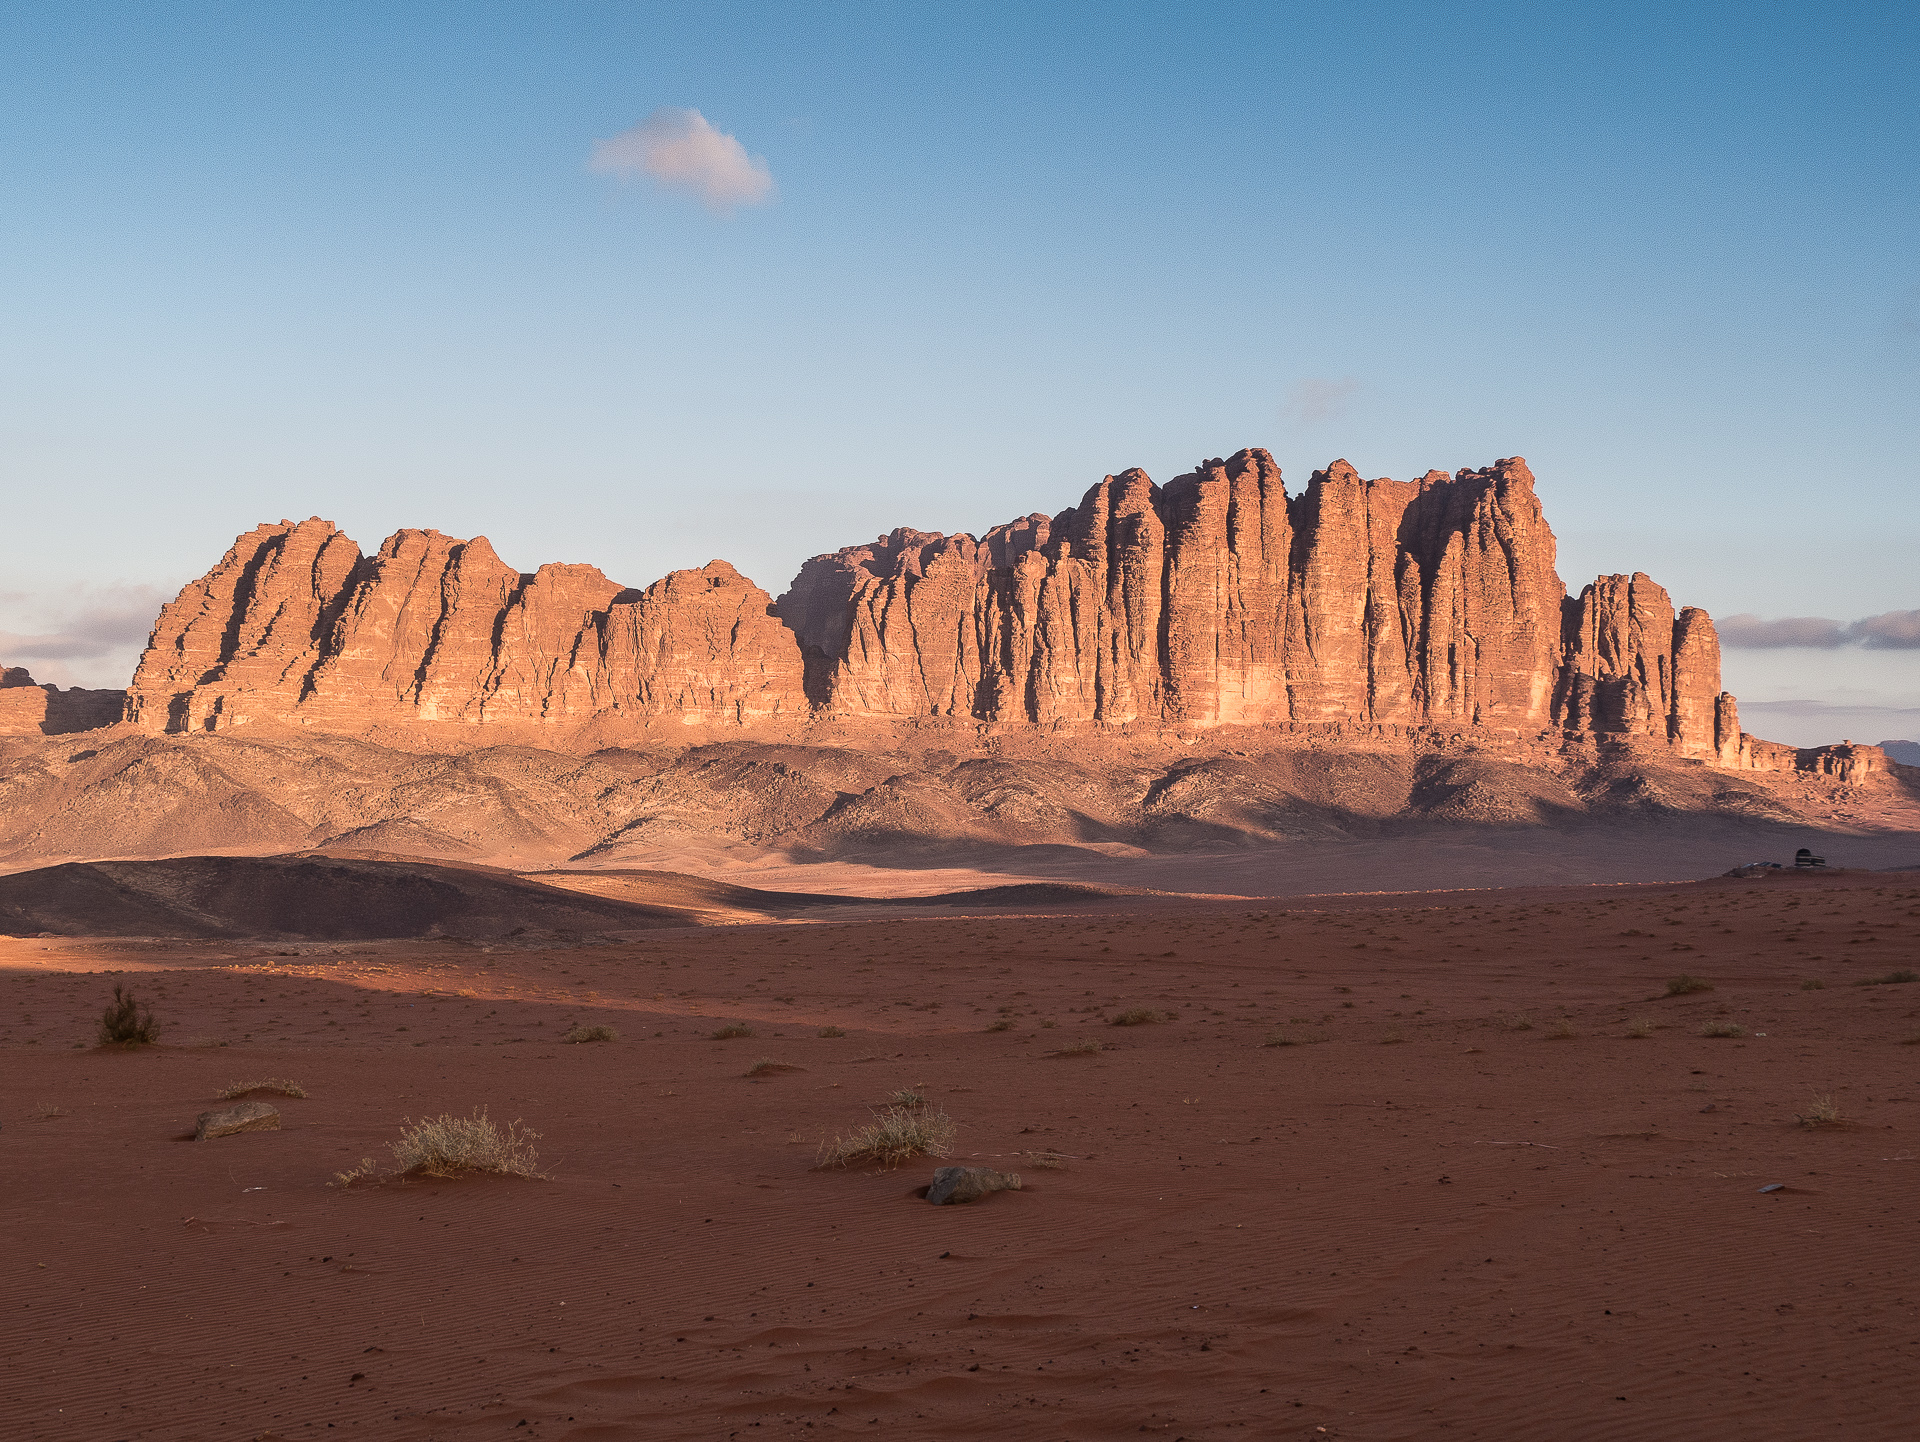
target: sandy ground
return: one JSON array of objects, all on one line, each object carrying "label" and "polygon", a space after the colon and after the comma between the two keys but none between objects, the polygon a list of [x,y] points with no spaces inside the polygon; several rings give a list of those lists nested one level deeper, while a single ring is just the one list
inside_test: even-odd
[{"label": "sandy ground", "polygon": [[[1676,885],[1578,887],[1290,902],[1143,902],[1088,912],[678,929],[615,947],[509,952],[453,943],[265,946],[0,941],[0,1143],[5,1159],[0,1405],[9,1438],[566,1438],[977,1437],[1732,1438],[1909,1436],[1920,1407],[1920,1045],[1920,986],[1852,984],[1920,964],[1920,874],[1845,874]],[[818,1145],[902,1085],[918,1085],[959,1124],[956,1158],[1021,1170],[1026,1189],[947,1209],[920,1201],[932,1161],[889,1172],[813,1170]],[[386,1146],[404,1118],[484,1108],[535,1128],[546,1180],[405,1181],[343,1191],[329,1177]],[[282,1131],[182,1142],[223,1084],[260,1076],[298,1079]],[[150,998],[167,1030],[162,1046],[124,1054],[91,1047],[92,1025],[115,980]],[[574,1022],[617,1026],[618,1043],[558,1045]],[[1808,1131],[1794,1117],[1831,1095],[1847,1121]],[[1715,989],[1667,999],[1663,982],[1684,970]],[[1167,1023],[1108,1026],[1128,1006],[1167,1011]],[[744,1075],[764,1055],[799,1068],[761,1081]],[[1065,1169],[1034,1168],[1035,1150],[1064,1153]],[[753,1038],[707,1039],[735,1019]]]}]

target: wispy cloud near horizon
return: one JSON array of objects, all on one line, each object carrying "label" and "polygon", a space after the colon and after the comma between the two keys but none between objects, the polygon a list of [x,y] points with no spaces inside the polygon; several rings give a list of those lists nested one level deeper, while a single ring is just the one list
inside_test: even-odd
[{"label": "wispy cloud near horizon", "polygon": [[151,585],[76,586],[63,595],[0,593],[0,606],[10,613],[13,625],[32,625],[33,630],[0,629],[0,666],[27,668],[40,683],[123,686],[148,638],[161,606],[173,598],[173,592]]},{"label": "wispy cloud near horizon", "polygon": [[676,107],[660,107],[638,125],[611,138],[595,141],[589,168],[597,173],[629,179],[643,175],[662,187],[691,193],[715,214],[731,215],[737,206],[766,204],[774,198],[774,182],[765,159],[750,155],[738,139],[715,128],[698,110]]},{"label": "wispy cloud near horizon", "polygon": [[1889,611],[1847,623],[1824,617],[1787,617],[1767,620],[1751,613],[1734,614],[1717,621],[1717,631],[1724,646],[1741,649],[1809,648],[1834,649],[1856,643],[1868,649],[1920,649],[1920,610]]}]

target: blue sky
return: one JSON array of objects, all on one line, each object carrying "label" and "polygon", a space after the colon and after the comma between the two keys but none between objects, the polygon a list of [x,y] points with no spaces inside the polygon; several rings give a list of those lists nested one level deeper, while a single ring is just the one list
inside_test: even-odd
[{"label": "blue sky", "polygon": [[[370,549],[403,524],[488,536],[511,565],[590,560],[627,585],[723,555],[777,594],[805,556],[903,525],[962,531],[1070,504],[1103,473],[1138,464],[1160,480],[1246,444],[1273,449],[1294,489],[1334,456],[1394,477],[1525,454],[1536,469],[1568,583],[1637,568],[1719,616],[1861,618],[1920,608],[1920,186],[1920,21],[1911,5],[785,6],[591,4],[12,4],[0,9],[0,465],[5,491],[0,657],[64,681],[122,682],[156,603],[258,521],[322,513]],[[1920,734],[1920,646],[1864,645],[1836,629],[1825,644],[1728,650],[1727,678],[1761,733],[1798,741]],[[725,207],[592,157],[666,107],[693,111],[765,169],[766,192]]]}]

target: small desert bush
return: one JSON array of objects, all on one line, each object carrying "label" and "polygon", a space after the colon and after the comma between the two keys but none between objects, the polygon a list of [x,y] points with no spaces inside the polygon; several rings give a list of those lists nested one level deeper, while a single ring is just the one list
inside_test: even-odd
[{"label": "small desert bush", "polygon": [[38,1105],[34,1112],[34,1119],[38,1121],[49,1120],[69,1114],[68,1109],[49,1103]]},{"label": "small desert bush", "polygon": [[1812,991],[1824,989],[1824,985],[1823,981],[1815,979],[1810,979],[1802,982],[1800,989],[1803,991]]},{"label": "small desert bush", "polygon": [[482,1108],[468,1118],[446,1114],[404,1126],[400,1140],[390,1144],[401,1174],[447,1178],[474,1172],[537,1178],[537,1155],[530,1143],[540,1134],[522,1129],[517,1119],[503,1128],[493,1122]]},{"label": "small desert bush", "polygon": [[1684,973],[1679,976],[1670,979],[1666,982],[1665,996],[1672,997],[1692,994],[1714,990],[1712,984],[1702,979]]},{"label": "small desert bush", "polygon": [[228,1100],[236,1099],[259,1093],[275,1094],[297,1099],[306,1097],[305,1089],[292,1079],[269,1079],[231,1083],[217,1094],[219,1099]]},{"label": "small desert bush", "polygon": [[1715,1038],[1738,1038],[1746,1036],[1746,1029],[1740,1024],[1726,1020],[1710,1019],[1702,1025],[1699,1033],[1702,1037]]},{"label": "small desert bush", "polygon": [[891,1105],[907,1107],[922,1107],[928,1105],[928,1098],[916,1088],[900,1088],[890,1093],[888,1100]]},{"label": "small desert bush", "polygon": [[1400,1026],[1391,1026],[1387,1030],[1381,1039],[1381,1044],[1397,1044],[1406,1042],[1406,1038]]},{"label": "small desert bush", "polygon": [[132,994],[120,984],[114,986],[114,1001],[104,1010],[98,1032],[99,1045],[130,1046],[152,1044],[157,1040],[159,1029],[149,1008],[140,1006]]},{"label": "small desert bush", "polygon": [[1111,1018],[1109,1024],[1115,1026],[1132,1026],[1159,1023],[1171,1020],[1171,1014],[1152,1008],[1130,1008]]},{"label": "small desert bush", "polygon": [[755,1037],[754,1029],[742,1022],[733,1022],[722,1026],[711,1034],[711,1039],[718,1041],[724,1040]]},{"label": "small desert bush", "polygon": [[1570,1018],[1563,1017],[1555,1020],[1549,1027],[1546,1033],[1546,1039],[1573,1039],[1579,1035],[1575,1026]]},{"label": "small desert bush", "polygon": [[1068,1158],[1060,1152],[1051,1150],[1031,1150],[1022,1154],[1026,1165],[1034,1169],[1066,1169]]},{"label": "small desert bush", "polygon": [[1809,1129],[1839,1125],[1844,1121],[1844,1117],[1830,1095],[1815,1096],[1809,1103],[1805,1112],[1797,1115],[1795,1119],[1802,1127]]},{"label": "small desert bush", "polygon": [[576,1044],[599,1042],[614,1042],[619,1039],[617,1030],[611,1026],[601,1025],[592,1026],[576,1025],[563,1035],[561,1039],[563,1043]]},{"label": "small desert bush", "polygon": [[1855,983],[1856,986],[1888,985],[1912,983],[1920,979],[1920,974],[1910,969],[1893,970],[1883,976],[1865,979]]},{"label": "small desert bush", "polygon": [[372,1158],[364,1156],[358,1165],[345,1171],[336,1173],[332,1182],[327,1185],[345,1188],[371,1183],[377,1180],[377,1168]]},{"label": "small desert bush", "polygon": [[823,1167],[842,1167],[852,1165],[877,1165],[890,1170],[918,1155],[944,1157],[950,1154],[957,1125],[943,1110],[923,1105],[887,1105],[874,1111],[872,1120],[865,1126],[823,1144],[816,1165]]},{"label": "small desert bush", "polygon": [[1638,1018],[1629,1023],[1627,1036],[1635,1039],[1650,1037],[1656,1029],[1654,1021],[1649,1018]]},{"label": "small desert bush", "polygon": [[1514,1031],[1525,1031],[1533,1029],[1534,1023],[1529,1014],[1524,1012],[1513,1015],[1505,1024],[1508,1029]]},{"label": "small desert bush", "polygon": [[752,1064],[744,1075],[750,1078],[800,1070],[797,1066],[769,1057],[761,1057]]},{"label": "small desert bush", "polygon": [[846,1035],[845,1031],[839,1027],[830,1025],[819,1030],[817,1034],[822,1039],[842,1038]]},{"label": "small desert bush", "polygon": [[1013,1022],[1006,1018],[1000,1018],[989,1024],[986,1029],[990,1033],[1006,1032],[1012,1028]]},{"label": "small desert bush", "polygon": [[1057,1050],[1053,1055],[1062,1057],[1100,1054],[1105,1048],[1099,1040],[1090,1039],[1081,1042],[1070,1044]]},{"label": "small desert bush", "polygon": [[1284,1031],[1276,1030],[1268,1034],[1262,1045],[1266,1047],[1283,1047],[1294,1046],[1303,1044],[1301,1040]]}]

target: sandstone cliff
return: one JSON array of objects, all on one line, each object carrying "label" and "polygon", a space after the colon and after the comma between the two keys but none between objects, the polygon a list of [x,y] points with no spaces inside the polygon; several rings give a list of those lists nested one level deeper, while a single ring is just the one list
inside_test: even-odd
[{"label": "sandstone cliff", "polygon": [[1338,460],[1289,498],[1271,456],[1251,448],[1158,486],[1137,469],[1104,479],[1059,515],[1032,514],[976,537],[905,530],[808,561],[778,603],[721,560],[630,591],[586,565],[548,565],[527,575],[503,564],[486,541],[403,529],[371,557],[322,519],[257,527],[162,612],[127,698],[126,719],[150,731],[225,730],[258,719],[358,732],[376,724],[628,721],[744,725],[825,717],[938,720],[995,726],[1446,728],[1609,737],[1734,766],[1757,764],[1730,697],[1720,693],[1718,640],[1704,611],[1675,608],[1645,575],[1600,577],[1571,600],[1555,571],[1555,542],[1522,459],[1405,482],[1369,480]]},{"label": "sandstone cliff", "polygon": [[0,736],[72,734],[113,724],[120,719],[125,698],[123,692],[100,689],[70,688],[63,692],[57,685],[36,685],[27,669],[18,667],[0,669]]}]

